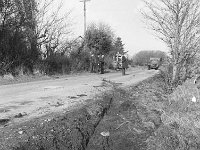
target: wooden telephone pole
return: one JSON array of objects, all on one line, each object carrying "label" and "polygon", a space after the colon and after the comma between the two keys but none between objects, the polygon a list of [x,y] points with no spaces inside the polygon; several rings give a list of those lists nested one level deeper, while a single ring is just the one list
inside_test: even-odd
[{"label": "wooden telephone pole", "polygon": [[84,3],[84,34],[85,36],[87,26],[86,21],[86,2],[91,1],[89,0],[81,0],[83,1],[79,1]]}]

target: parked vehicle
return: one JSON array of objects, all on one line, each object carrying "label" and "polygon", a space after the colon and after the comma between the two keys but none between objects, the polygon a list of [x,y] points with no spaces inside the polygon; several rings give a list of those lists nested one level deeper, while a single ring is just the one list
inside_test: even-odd
[{"label": "parked vehicle", "polygon": [[126,68],[128,68],[128,64],[127,60],[125,56],[119,53],[117,53],[113,58],[113,66],[115,70],[120,70],[124,68],[128,69]]},{"label": "parked vehicle", "polygon": [[148,65],[148,70],[153,69],[157,70],[160,66],[161,64],[161,58],[150,58]]},{"label": "parked vehicle", "polygon": [[113,66],[115,70],[123,69],[122,68],[122,56],[124,55],[117,53],[113,58]]}]

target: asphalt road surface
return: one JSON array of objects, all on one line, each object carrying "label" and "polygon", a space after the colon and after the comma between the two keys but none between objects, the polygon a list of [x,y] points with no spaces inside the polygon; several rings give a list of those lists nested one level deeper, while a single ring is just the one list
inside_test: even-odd
[{"label": "asphalt road surface", "polygon": [[[90,100],[94,100],[98,95],[111,89],[111,86],[109,86],[109,81],[113,82],[120,86],[125,88],[136,83],[152,76],[159,71],[151,70],[133,69],[129,69],[123,77],[121,72],[115,72],[103,74],[91,74],[87,73],[83,75],[75,76],[71,76],[59,79],[34,82],[23,83],[10,85],[4,85],[0,86],[0,119],[8,118],[11,119],[12,123],[24,121],[35,117],[39,117],[47,114],[56,112],[60,112],[72,109],[78,106],[86,103]],[[108,83],[106,86],[102,83]]]}]

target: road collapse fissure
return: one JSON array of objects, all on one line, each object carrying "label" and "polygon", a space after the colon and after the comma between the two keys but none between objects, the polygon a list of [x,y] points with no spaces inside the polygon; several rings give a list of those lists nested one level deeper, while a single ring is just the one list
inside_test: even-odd
[{"label": "road collapse fissure", "polygon": [[[161,126],[162,122],[160,117],[161,115],[159,111],[154,110],[155,108],[150,105],[156,103],[162,100],[162,98],[158,92],[154,90],[155,87],[160,88],[163,83],[155,80],[161,80],[157,77],[153,77],[133,86],[128,90],[113,86],[113,90],[102,94],[100,97],[84,106],[75,110],[61,114],[53,115],[49,115],[43,118],[37,120],[33,120],[13,127],[6,127],[1,131],[0,129],[0,150],[92,150],[113,149],[117,150],[128,149],[147,149],[147,139]],[[146,105],[147,99],[148,101],[148,105]]]},{"label": "road collapse fissure", "polygon": [[89,104],[89,105],[77,109],[71,112],[67,112],[63,115],[49,116],[44,119],[40,119],[28,122],[12,127],[5,127],[2,133],[0,130],[0,149],[3,150],[65,150],[85,150],[96,128],[109,109],[112,103],[113,99],[112,94],[104,94],[102,99]]}]

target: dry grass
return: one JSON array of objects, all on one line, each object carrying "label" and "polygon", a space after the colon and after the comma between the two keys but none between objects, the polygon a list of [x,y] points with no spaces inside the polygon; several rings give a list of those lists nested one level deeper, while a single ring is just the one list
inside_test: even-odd
[{"label": "dry grass", "polygon": [[[200,106],[199,91],[196,87],[191,81],[188,81],[182,85],[177,87],[177,88],[169,97],[169,101],[168,105],[165,106],[165,114],[163,114],[163,121],[165,124],[169,124],[175,122],[177,122],[180,126],[192,128],[194,127],[200,128],[200,125],[195,127],[194,124],[195,126],[195,121],[198,121],[198,116],[200,116]],[[194,97],[196,97],[197,101],[195,102],[192,101],[193,96]]]},{"label": "dry grass", "polygon": [[[158,130],[155,132],[155,136],[150,138],[149,143],[149,147],[151,147],[151,149],[160,150],[170,150],[168,149],[177,150],[199,150],[200,148],[200,102],[199,91],[195,85],[194,85],[192,80],[188,80],[190,81],[186,81],[183,85],[178,86],[173,92],[173,93],[168,96],[168,100],[162,108],[163,113],[161,116],[162,124],[163,122],[162,130]],[[196,97],[197,101],[193,103],[192,98]],[[174,140],[178,140],[178,146],[177,144],[172,142]],[[171,146],[167,144],[171,142]]]},{"label": "dry grass", "polygon": [[[109,81],[104,81],[104,87],[108,84],[112,84],[114,89],[113,95],[114,97],[113,106],[113,110],[112,115],[115,116],[115,111],[118,115],[119,121],[111,125],[111,126],[116,128],[115,134],[119,133],[121,135],[125,133],[132,133],[140,135],[144,133],[146,134],[147,139],[142,139],[148,145],[141,148],[151,150],[200,150],[200,101],[199,92],[196,86],[194,85],[192,80],[188,81],[174,89],[172,94],[170,90],[168,92],[168,87],[163,75],[157,75],[157,76],[139,83],[138,85],[131,87],[129,91],[119,88]],[[197,102],[192,102],[192,99],[195,95]],[[124,111],[125,107],[128,110]],[[119,109],[123,111],[119,111]],[[112,122],[112,120],[108,123]]]},{"label": "dry grass", "polygon": [[[187,80],[184,84],[179,86],[175,89],[173,89],[173,92],[169,94],[166,85],[165,80],[161,74],[161,76],[157,76],[147,81],[145,81],[136,86],[132,88],[132,95],[128,99],[134,99],[137,101],[136,105],[138,113],[142,119],[143,123],[147,120],[151,120],[155,118],[152,112],[155,110],[161,114],[160,118],[162,123],[154,132],[154,134],[147,139],[148,150],[200,150],[200,97],[199,91],[195,85],[193,84],[193,80]],[[193,102],[192,99],[194,97],[198,100],[195,102]],[[146,111],[146,114],[143,112]]]},{"label": "dry grass", "polygon": [[23,75],[25,76],[14,77],[14,79],[4,79],[4,78],[0,76],[0,85],[5,85],[12,84],[23,83],[37,81],[39,81],[51,79],[53,78],[49,76],[40,76],[34,75],[36,76],[31,75],[27,76],[29,75]]}]

